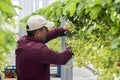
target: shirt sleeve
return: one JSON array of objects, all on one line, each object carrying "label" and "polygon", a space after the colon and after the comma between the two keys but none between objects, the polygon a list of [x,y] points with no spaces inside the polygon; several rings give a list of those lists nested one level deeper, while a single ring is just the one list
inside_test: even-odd
[{"label": "shirt sleeve", "polygon": [[72,55],[72,53],[68,50],[70,49],[66,49],[64,52],[58,53],[52,50],[50,50],[46,45],[41,48],[42,49],[36,50],[34,51],[32,56],[37,63],[51,64],[55,64],[64,65],[65,64],[71,59]]},{"label": "shirt sleeve", "polygon": [[48,34],[47,38],[45,43],[57,37],[61,36],[65,36],[65,32],[64,34],[65,30],[62,28],[64,27],[57,27],[59,28],[55,28],[49,31]]}]

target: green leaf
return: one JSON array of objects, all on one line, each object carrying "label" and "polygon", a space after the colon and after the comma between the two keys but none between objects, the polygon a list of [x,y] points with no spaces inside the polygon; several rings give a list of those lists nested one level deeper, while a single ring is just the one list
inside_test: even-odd
[{"label": "green leaf", "polygon": [[113,40],[111,44],[111,48],[113,49],[118,48],[118,45],[120,45],[120,39],[118,38],[117,38]]},{"label": "green leaf", "polygon": [[4,35],[2,30],[0,30],[0,46],[4,44],[5,42],[4,38],[5,40],[5,33]]},{"label": "green leaf", "polygon": [[116,17],[115,17],[117,13],[116,12],[115,8],[111,8],[110,18],[114,23],[116,19]]},{"label": "green leaf", "polygon": [[0,10],[1,10],[7,14],[13,15],[11,16],[17,15],[16,11],[15,11],[13,6],[7,3],[3,0],[0,0]]},{"label": "green leaf", "polygon": [[115,0],[115,3],[120,3],[120,0]]},{"label": "green leaf", "polygon": [[95,6],[93,7],[92,7],[90,12],[90,16],[92,19],[96,19],[98,16],[98,15],[102,9],[101,8],[100,6]]},{"label": "green leaf", "polygon": [[101,4],[101,0],[86,0],[84,1],[88,4],[84,7],[87,8],[91,8],[95,6],[96,5]]},{"label": "green leaf", "polygon": [[86,3],[83,2],[79,3],[77,10],[77,14],[80,15],[82,15],[83,11],[85,8],[85,4]]},{"label": "green leaf", "polygon": [[76,3],[72,3],[70,4],[65,7],[65,11],[64,12],[66,16],[67,12],[71,13],[70,14],[70,17],[72,17],[76,11]]},{"label": "green leaf", "polygon": [[91,32],[95,29],[94,26],[90,26],[87,32],[87,33],[91,34],[89,33],[93,33]]},{"label": "green leaf", "polygon": [[91,9],[90,8],[86,8],[88,9],[85,9],[85,14],[89,13]]},{"label": "green leaf", "polygon": [[112,0],[107,0],[107,4],[110,5],[112,2]]},{"label": "green leaf", "polygon": [[113,35],[117,33],[118,32],[120,28],[116,26],[112,26],[112,33]]},{"label": "green leaf", "polygon": [[14,7],[20,10],[22,10],[22,8],[20,6],[14,5]]}]

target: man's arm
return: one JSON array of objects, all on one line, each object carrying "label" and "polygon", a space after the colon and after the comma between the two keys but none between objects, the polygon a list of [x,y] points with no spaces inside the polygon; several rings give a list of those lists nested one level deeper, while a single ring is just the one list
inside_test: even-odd
[{"label": "man's arm", "polygon": [[61,27],[55,28],[49,31],[48,34],[47,38],[45,43],[57,37],[61,36],[65,36],[64,32],[67,31],[69,31],[70,27],[64,26],[66,27]]},{"label": "man's arm", "polygon": [[71,51],[68,49],[67,48],[64,52],[58,53],[49,49],[48,48],[48,47],[44,45],[44,46],[40,48],[42,49],[34,50],[34,51],[32,55],[32,57],[37,63],[50,64],[55,64],[64,65],[65,64],[71,59],[72,55]]}]

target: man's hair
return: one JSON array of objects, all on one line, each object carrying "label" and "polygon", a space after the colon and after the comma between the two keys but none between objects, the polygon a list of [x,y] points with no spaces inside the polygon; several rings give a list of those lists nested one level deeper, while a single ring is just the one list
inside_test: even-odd
[{"label": "man's hair", "polygon": [[[27,35],[30,37],[33,37],[36,31],[38,30],[42,31],[44,27],[34,30],[30,31],[27,31]],[[29,27],[30,26],[26,25],[26,29],[29,29]]]}]

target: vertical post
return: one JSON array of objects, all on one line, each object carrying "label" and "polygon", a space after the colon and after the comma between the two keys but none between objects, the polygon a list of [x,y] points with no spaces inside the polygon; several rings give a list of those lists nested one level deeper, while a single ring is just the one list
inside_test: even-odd
[{"label": "vertical post", "polygon": [[47,0],[42,0],[43,2],[43,8],[47,6],[49,4]]},{"label": "vertical post", "polygon": [[39,9],[39,0],[35,0],[35,11]]},{"label": "vertical post", "polygon": [[[22,9],[19,13],[19,18],[21,19],[25,17],[25,13],[24,15],[25,9],[24,11],[25,4],[24,0],[18,0],[18,4],[20,5]],[[19,37],[21,37],[27,33],[20,27],[19,28],[19,35],[20,33]]]},{"label": "vertical post", "polygon": [[[21,19],[30,14],[33,12],[33,0],[29,0],[29,2],[26,0],[18,0],[19,5],[22,7],[22,11],[20,11],[19,16],[20,20]],[[26,34],[26,31],[20,27],[19,28],[20,37],[21,37]]]},{"label": "vertical post", "polygon": [[[73,73],[72,75],[73,71],[72,64],[73,64],[72,59],[70,60],[69,61],[67,64],[62,66],[61,69],[61,80],[73,80]],[[65,37],[64,35],[61,39],[62,52],[63,51],[66,49],[65,41]],[[61,26],[65,26],[66,25],[65,22],[67,21],[66,18],[67,17],[62,17],[61,22]]]}]

